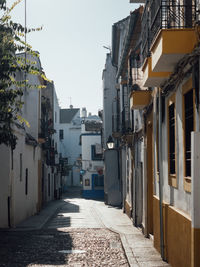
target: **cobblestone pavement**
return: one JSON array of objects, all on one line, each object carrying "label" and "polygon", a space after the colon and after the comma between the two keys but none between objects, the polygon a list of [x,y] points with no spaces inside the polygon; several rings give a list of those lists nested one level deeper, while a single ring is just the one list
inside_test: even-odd
[{"label": "cobblestone pavement", "polygon": [[8,231],[0,231],[0,267],[25,267],[34,266],[51,267],[55,266],[84,267],[111,266],[118,267],[122,266],[139,267],[151,267],[171,266],[162,260],[160,255],[153,247],[152,241],[144,237],[140,230],[134,227],[130,219],[123,213],[121,209],[105,205],[103,201],[88,200],[81,198],[80,191],[74,190],[67,193],[63,199],[49,203],[39,214],[32,217],[19,224],[16,228]]},{"label": "cobblestone pavement", "polygon": [[69,231],[66,227],[61,230],[51,229],[47,229],[27,231],[22,231],[0,232],[0,266],[16,267],[45,266],[68,266],[72,267],[93,266],[116,266],[129,267],[128,263],[123,251],[119,235],[105,229],[72,229]]}]

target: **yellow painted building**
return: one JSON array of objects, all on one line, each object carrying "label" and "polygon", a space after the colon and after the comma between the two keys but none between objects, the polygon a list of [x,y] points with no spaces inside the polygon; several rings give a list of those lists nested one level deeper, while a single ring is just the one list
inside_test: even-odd
[{"label": "yellow painted building", "polygon": [[[200,130],[199,115],[199,81],[199,57],[200,53],[199,44],[199,29],[196,22],[196,7],[194,1],[189,1],[189,4],[184,1],[148,1],[145,7],[142,24],[143,23],[142,36],[144,36],[142,48],[143,54],[143,85],[153,89],[152,99],[153,107],[153,120],[147,119],[147,140],[152,140],[152,147],[147,145],[147,154],[150,153],[153,157],[153,190],[151,190],[151,182],[147,186],[152,194],[153,204],[152,202],[153,209],[149,208],[147,219],[150,223],[147,234],[153,234],[154,238],[154,245],[161,253],[162,257],[174,267],[195,267],[200,266],[200,190],[200,175],[198,171],[200,150],[199,141]],[[144,102],[144,97],[139,96],[137,92],[137,96],[131,95],[133,106],[137,107]],[[148,180],[152,181],[150,168],[147,170]],[[152,132],[148,132],[148,127],[152,123]],[[151,200],[151,196],[148,197],[148,205]],[[144,35],[148,28],[148,34]]]}]

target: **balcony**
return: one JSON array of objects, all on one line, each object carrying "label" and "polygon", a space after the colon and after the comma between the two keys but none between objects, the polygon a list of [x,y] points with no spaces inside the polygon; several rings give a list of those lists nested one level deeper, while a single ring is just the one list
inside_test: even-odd
[{"label": "balcony", "polygon": [[146,106],[149,105],[151,98],[151,91],[147,90],[142,90],[138,91],[133,91],[131,92],[130,101],[130,105],[131,109],[142,109]]},{"label": "balcony", "polygon": [[195,1],[186,0],[184,6],[182,1],[156,0],[150,0],[148,4],[146,4],[142,20],[142,48],[143,58],[145,61],[147,57],[152,56],[152,66],[151,71],[156,72],[172,72],[176,64],[185,54],[192,52],[197,41],[194,27],[196,19],[196,6]]},{"label": "balcony", "polygon": [[143,74],[143,84],[141,84],[145,87],[158,87],[170,76],[171,72],[163,72],[157,71],[159,72],[152,71],[152,58],[150,57],[146,58],[146,59],[142,68]]},{"label": "balcony", "polygon": [[160,71],[165,72],[171,72],[174,70],[175,66],[178,62],[184,55],[192,52],[197,42],[197,39],[196,34],[194,29],[162,29],[157,36],[151,48],[152,60],[152,71],[156,72]]}]

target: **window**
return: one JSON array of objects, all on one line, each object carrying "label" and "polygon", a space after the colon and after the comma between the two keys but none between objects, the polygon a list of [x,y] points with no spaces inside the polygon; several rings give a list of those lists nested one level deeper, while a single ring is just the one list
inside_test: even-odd
[{"label": "window", "polygon": [[28,168],[26,168],[25,175],[25,195],[28,195]]},{"label": "window", "polygon": [[64,139],[64,131],[65,130],[61,129],[59,131],[59,136],[60,140]]},{"label": "window", "polygon": [[90,179],[85,179],[85,186],[90,186]]},{"label": "window", "polygon": [[184,187],[185,191],[187,191],[191,192],[191,132],[195,130],[195,115],[194,117],[195,111],[195,93],[193,88],[192,87],[192,79],[189,79],[185,84],[183,87],[183,128],[184,148]]},{"label": "window", "polygon": [[91,159],[94,160],[102,160],[103,158],[103,154],[101,153],[97,153],[96,148],[95,144],[94,146],[93,144],[91,147]]},{"label": "window", "polygon": [[20,181],[22,181],[22,166],[23,168],[22,163],[22,153],[20,153]]},{"label": "window", "polygon": [[175,168],[175,105],[174,103],[169,106],[169,155],[170,163],[169,161],[170,169],[170,174],[174,174],[173,175],[176,173]]},{"label": "window", "polygon": [[94,187],[95,189],[102,188],[104,185],[104,176],[102,175],[95,175],[94,178]]},{"label": "window", "polygon": [[175,94],[173,94],[168,101],[168,161],[169,185],[176,187],[177,187],[176,167],[176,113],[175,98]]}]

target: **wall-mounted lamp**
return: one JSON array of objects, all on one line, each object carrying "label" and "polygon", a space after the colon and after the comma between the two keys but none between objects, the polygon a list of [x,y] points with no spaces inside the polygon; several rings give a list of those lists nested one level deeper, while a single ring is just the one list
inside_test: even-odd
[{"label": "wall-mounted lamp", "polygon": [[115,144],[113,140],[111,134],[108,138],[108,141],[106,142],[108,149],[114,149]]}]

